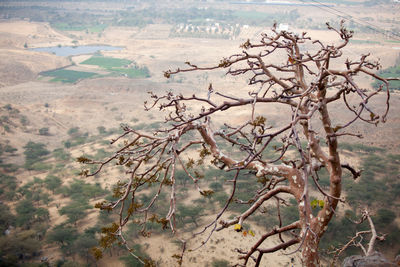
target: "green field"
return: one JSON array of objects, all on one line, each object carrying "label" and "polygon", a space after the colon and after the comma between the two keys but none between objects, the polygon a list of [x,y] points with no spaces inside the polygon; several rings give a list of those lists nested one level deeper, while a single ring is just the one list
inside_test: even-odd
[{"label": "green field", "polygon": [[124,59],[113,58],[107,57],[98,56],[94,56],[82,62],[81,64],[90,65],[95,65],[106,69],[119,68],[128,65],[132,63],[132,61]]},{"label": "green field", "polygon": [[64,31],[82,31],[86,29],[86,27],[78,24],[60,23],[55,23],[50,25],[57,30]]},{"label": "green field", "polygon": [[85,31],[85,30],[89,33],[99,33],[103,31],[105,31],[103,30],[109,26],[105,24],[95,24],[91,25],[89,24],[85,25],[80,23],[72,23],[58,22],[56,23],[52,23],[51,26],[56,29],[62,31]]},{"label": "green field", "polygon": [[97,66],[102,69],[107,71],[109,74],[102,75],[92,72],[77,71],[65,69],[61,69],[57,70],[42,72],[41,75],[45,77],[54,77],[49,81],[53,82],[74,83],[80,80],[90,78],[94,76],[98,77],[109,76],[123,76],[131,78],[146,78],[150,77],[150,73],[147,67],[139,67],[135,62],[130,60],[99,56],[93,56],[80,64],[87,65],[92,65]]},{"label": "green field", "polygon": [[82,62],[81,64],[85,65],[95,65],[108,71],[113,75],[122,76],[120,75],[126,76],[130,78],[146,78],[150,77],[150,73],[147,67],[140,67],[133,61],[125,59],[121,59],[108,57],[98,56],[92,56],[92,57]]},{"label": "green field", "polygon": [[146,68],[148,67],[144,67],[142,68],[129,68],[131,69],[125,68],[117,68],[113,69],[113,73],[115,73],[119,75],[125,75],[130,78],[146,78],[150,77],[150,74],[148,69]]},{"label": "green field", "polygon": [[[379,75],[385,78],[400,78],[400,64],[397,65],[383,70],[382,70],[378,72]],[[400,90],[400,81],[390,81],[389,84],[390,84],[389,89],[392,90]],[[371,85],[377,90],[382,83],[382,82],[381,82],[377,80]],[[400,62],[400,58],[396,61]]]},{"label": "green field", "polygon": [[108,26],[109,25],[104,24],[100,24],[98,25],[94,25],[87,28],[88,32],[95,33],[99,33],[104,31]]},{"label": "green field", "polygon": [[97,74],[92,72],[73,71],[73,70],[60,69],[58,70],[49,71],[43,72],[41,74],[42,76],[53,77],[55,77],[50,81],[54,82],[73,83],[74,83],[78,81],[79,80],[89,78]]}]

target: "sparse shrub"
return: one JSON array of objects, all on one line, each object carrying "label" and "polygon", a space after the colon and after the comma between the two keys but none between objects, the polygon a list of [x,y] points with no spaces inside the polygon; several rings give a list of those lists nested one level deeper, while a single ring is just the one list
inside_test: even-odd
[{"label": "sparse shrub", "polygon": [[48,155],[50,152],[46,149],[46,145],[42,143],[37,143],[30,141],[24,146],[25,152],[24,150],[25,160],[25,167],[29,170],[33,169],[40,170],[44,170],[49,168],[46,164],[39,162],[42,161],[44,156]]},{"label": "sparse shrub", "polygon": [[105,127],[104,126],[101,126],[97,127],[97,129],[100,135],[106,134],[107,132]]},{"label": "sparse shrub", "polygon": [[62,148],[58,148],[56,149],[52,152],[52,153],[55,158],[61,160],[65,161],[70,159],[71,156],[69,152],[66,151]]},{"label": "sparse shrub", "polygon": [[208,186],[215,192],[217,192],[223,190],[223,185],[222,187],[221,183],[217,182],[213,182]]},{"label": "sparse shrub", "polygon": [[48,127],[44,127],[40,129],[39,130],[39,134],[42,135],[46,136],[50,135],[49,130],[49,128]]},{"label": "sparse shrub", "polygon": [[[125,263],[125,266],[130,267],[141,267],[144,265],[140,261],[128,254],[128,255],[119,258]],[[146,254],[143,250],[141,245],[140,244],[137,244],[133,245],[133,250],[137,256],[142,257],[140,258],[144,259],[150,264],[150,262],[153,262],[150,257],[150,256]],[[154,265],[145,265],[148,266],[152,266]]]},{"label": "sparse shrub", "polygon": [[68,221],[66,222],[74,224],[76,226],[77,221],[84,218],[86,214],[85,210],[90,208],[90,206],[87,202],[83,201],[73,201],[73,202],[59,210],[60,215],[65,215],[68,217]]},{"label": "sparse shrub", "polygon": [[69,148],[73,146],[72,145],[71,141],[68,140],[64,142],[64,146],[65,148]]},{"label": "sparse shrub", "polygon": [[210,266],[215,267],[227,267],[229,266],[229,262],[225,260],[220,260],[214,259],[211,264],[213,264]]},{"label": "sparse shrub", "polygon": [[56,176],[52,175],[48,175],[45,179],[44,182],[45,186],[47,189],[52,191],[54,195],[54,191],[61,186],[62,182],[60,178]]},{"label": "sparse shrub", "polygon": [[52,169],[52,165],[51,164],[47,164],[43,162],[36,162],[32,164],[26,169],[30,170],[41,171],[47,171]]},{"label": "sparse shrub", "polygon": [[9,111],[11,111],[13,109],[11,105],[12,104],[7,104],[3,106],[3,108]]},{"label": "sparse shrub", "polygon": [[24,126],[28,125],[29,123],[28,119],[25,115],[21,115],[20,119],[20,123]]},{"label": "sparse shrub", "polygon": [[69,129],[67,133],[69,133],[67,134],[71,136],[75,136],[77,135],[79,131],[79,127],[73,127]]}]

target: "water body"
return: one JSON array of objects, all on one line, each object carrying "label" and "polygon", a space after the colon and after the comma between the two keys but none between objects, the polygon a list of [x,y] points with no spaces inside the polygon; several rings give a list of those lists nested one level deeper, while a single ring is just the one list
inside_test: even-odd
[{"label": "water body", "polygon": [[55,47],[50,47],[34,48],[30,50],[41,52],[46,52],[54,54],[58,56],[73,56],[85,54],[91,54],[95,53],[99,51],[111,51],[122,50],[123,48],[124,47],[104,46],[53,46]]}]

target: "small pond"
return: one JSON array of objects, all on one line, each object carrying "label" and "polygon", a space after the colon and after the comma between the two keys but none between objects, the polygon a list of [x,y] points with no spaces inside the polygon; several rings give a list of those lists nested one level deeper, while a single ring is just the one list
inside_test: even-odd
[{"label": "small pond", "polygon": [[85,54],[91,54],[95,53],[99,51],[109,51],[122,50],[123,48],[124,47],[104,46],[55,46],[53,47],[32,48],[31,50],[41,52],[45,52],[52,53],[58,56],[73,56]]}]

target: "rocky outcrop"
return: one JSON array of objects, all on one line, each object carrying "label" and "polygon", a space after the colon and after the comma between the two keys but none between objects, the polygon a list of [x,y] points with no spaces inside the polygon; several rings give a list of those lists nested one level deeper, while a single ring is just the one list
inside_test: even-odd
[{"label": "rocky outcrop", "polygon": [[342,267],[398,267],[398,265],[394,263],[387,260],[382,254],[378,252],[374,252],[372,255],[368,256],[355,255],[345,258],[342,264]]}]

